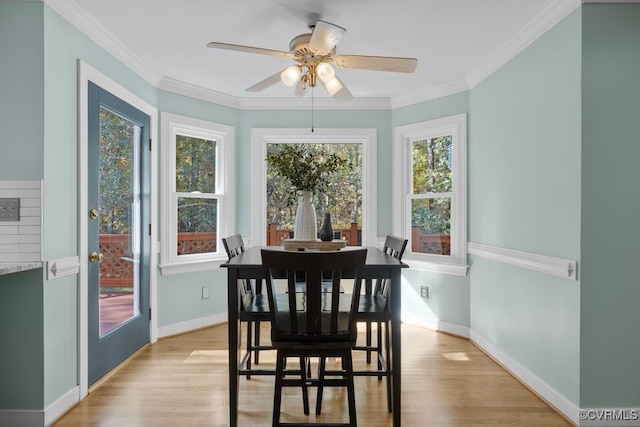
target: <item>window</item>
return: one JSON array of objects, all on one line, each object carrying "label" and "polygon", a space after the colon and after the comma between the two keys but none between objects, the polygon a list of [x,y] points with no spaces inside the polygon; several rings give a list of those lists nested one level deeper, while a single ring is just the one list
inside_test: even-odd
[{"label": "window", "polygon": [[[253,129],[252,164],[253,176],[252,245],[280,244],[281,239],[288,238],[297,205],[287,205],[286,199],[290,199],[291,195],[286,184],[278,185],[278,180],[268,171],[265,159],[268,150],[276,150],[283,144],[308,144],[321,150],[340,152],[354,162],[355,169],[349,174],[337,174],[344,182],[339,190],[330,195],[314,195],[319,226],[323,223],[325,210],[331,212],[334,231],[339,231],[349,243],[378,246],[376,233],[377,229],[376,175],[373,171],[376,164],[376,129],[315,129],[312,134],[306,129]],[[340,197],[347,197],[345,190],[349,192],[350,204],[342,200],[338,202],[333,196],[340,193]]]},{"label": "window", "polygon": [[465,275],[467,269],[466,260],[466,114],[453,116],[395,128],[394,147],[394,233],[405,236],[409,239],[404,259],[420,268],[452,274]]},{"label": "window", "polygon": [[[306,149],[308,153],[319,153],[323,158],[327,155],[335,154],[346,161],[347,165],[332,174],[326,190],[315,193],[313,198],[319,229],[322,225],[325,213],[329,213],[334,231],[334,238],[343,239],[349,246],[359,246],[361,241],[362,209],[362,143],[315,143],[293,144]],[[267,179],[266,183],[267,203],[266,223],[267,231],[266,241],[268,246],[281,246],[285,238],[289,238],[294,229],[297,207],[297,194],[289,180],[278,175],[273,169],[267,165]],[[267,143],[267,153],[277,155],[290,143]]]},{"label": "window", "polygon": [[234,132],[232,127],[166,113],[161,116],[162,126],[162,170],[161,175],[163,194],[162,207],[162,261],[161,268],[164,274],[172,274],[213,268],[217,265],[211,263],[211,259],[226,259],[226,255],[220,239],[234,230],[234,193],[230,176],[234,159],[233,152]]}]

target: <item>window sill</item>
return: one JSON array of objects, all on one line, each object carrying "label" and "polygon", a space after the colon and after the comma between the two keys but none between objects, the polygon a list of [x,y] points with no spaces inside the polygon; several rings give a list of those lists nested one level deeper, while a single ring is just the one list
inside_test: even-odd
[{"label": "window sill", "polygon": [[457,276],[466,276],[468,271],[469,266],[462,264],[441,263],[429,261],[421,259],[408,257],[404,257],[402,261],[408,265],[412,269]]},{"label": "window sill", "polygon": [[163,276],[182,274],[206,271],[212,271],[218,269],[222,263],[226,262],[228,258],[213,258],[204,260],[191,261],[176,263],[170,263],[158,265]]}]

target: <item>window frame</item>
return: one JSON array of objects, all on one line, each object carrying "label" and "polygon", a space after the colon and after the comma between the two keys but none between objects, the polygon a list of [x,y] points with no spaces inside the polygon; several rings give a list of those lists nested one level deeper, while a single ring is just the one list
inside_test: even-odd
[{"label": "window frame", "polygon": [[[227,257],[221,239],[235,230],[235,191],[232,173],[235,163],[235,129],[231,126],[164,112],[161,115],[161,136],[162,140],[161,157],[161,170],[162,218],[161,261],[160,268],[163,275],[177,274],[216,269]],[[185,194],[176,192],[176,135],[183,135],[216,141],[216,184],[215,193],[196,194],[200,198],[218,199],[217,211],[216,252],[180,255],[177,254],[178,235],[177,226],[177,201]]]},{"label": "window frame", "polygon": [[374,171],[377,166],[377,130],[373,128],[316,128],[313,132],[308,129],[288,128],[252,128],[252,200],[254,204],[252,211],[251,244],[261,246],[266,244],[266,214],[267,210],[266,183],[266,177],[267,165],[265,160],[267,151],[267,144],[292,143],[362,143],[362,174],[362,246],[378,246],[377,227],[377,176]]},{"label": "window frame", "polygon": [[[403,258],[412,268],[460,276],[465,276],[468,270],[467,259],[467,113],[456,115],[400,126],[394,128],[393,196],[393,226],[394,234],[409,237],[408,249]],[[412,193],[412,143],[417,140],[434,138],[444,135],[452,135],[452,162],[453,182],[451,198],[451,254],[447,256],[436,254],[424,254],[411,252],[411,203],[415,198]]]}]

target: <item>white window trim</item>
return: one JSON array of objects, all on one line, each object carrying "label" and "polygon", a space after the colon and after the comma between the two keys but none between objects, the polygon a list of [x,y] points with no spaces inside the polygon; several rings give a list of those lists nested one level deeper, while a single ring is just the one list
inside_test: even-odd
[{"label": "white window trim", "polygon": [[451,202],[451,256],[410,253],[410,247],[402,259],[412,268],[453,275],[465,276],[468,270],[467,259],[467,121],[466,113],[451,116],[397,127],[394,129],[393,170],[393,190],[392,194],[393,206],[393,233],[402,236],[411,236],[410,212],[408,208],[408,196],[411,192],[411,161],[408,146],[412,141],[423,138],[429,138],[449,134],[453,136],[454,147],[452,160],[454,177],[453,184],[453,196]]},{"label": "white window trim", "polygon": [[[234,127],[164,112],[161,115],[161,136],[162,140],[161,161],[162,221],[161,258],[160,268],[163,275],[178,274],[216,269],[227,258],[221,239],[235,230],[235,190],[233,175],[235,159]],[[217,249],[216,253],[177,255],[177,194],[175,190],[176,152],[176,134],[184,134],[218,141],[216,163],[217,178],[215,194],[219,201],[217,239]]]},{"label": "white window trim", "polygon": [[362,246],[376,246],[378,241],[377,236],[377,178],[375,171],[377,164],[377,130],[373,128],[317,128],[312,132],[308,129],[284,128],[253,128],[252,133],[252,200],[254,204],[252,211],[251,244],[259,246],[266,245],[266,213],[267,209],[266,186],[266,152],[268,143],[361,143],[363,147],[362,214]]}]

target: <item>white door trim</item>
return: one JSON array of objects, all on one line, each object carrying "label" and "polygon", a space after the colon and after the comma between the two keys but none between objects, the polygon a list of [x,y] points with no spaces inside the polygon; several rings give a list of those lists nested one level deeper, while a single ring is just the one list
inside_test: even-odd
[{"label": "white door trim", "polygon": [[91,81],[120,98],[141,111],[150,116],[150,131],[152,147],[150,159],[151,165],[151,201],[150,284],[150,306],[151,310],[150,333],[150,342],[154,343],[158,338],[157,315],[157,220],[158,216],[157,203],[157,178],[158,134],[157,130],[158,118],[157,108],[148,103],[126,89],[82,60],[78,60],[78,200],[78,254],[80,261],[78,292],[78,380],[81,401],[88,393],[88,277],[87,270],[88,246],[87,242],[88,236],[88,168],[87,164],[88,124],[88,81]]}]

